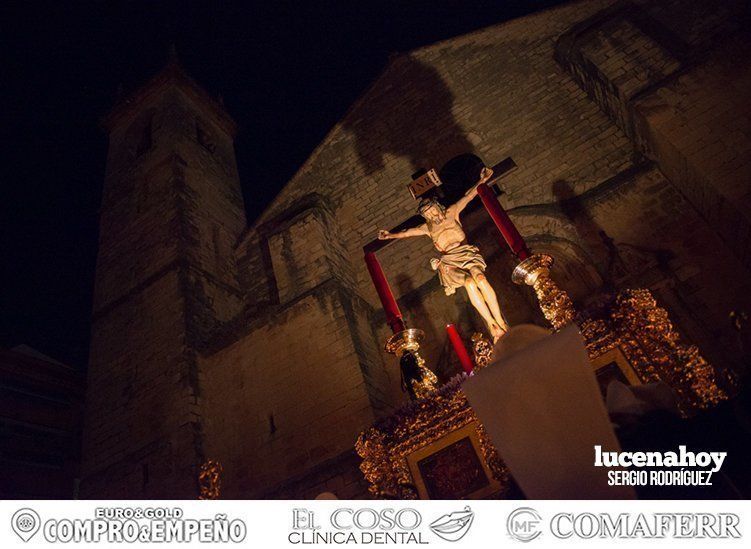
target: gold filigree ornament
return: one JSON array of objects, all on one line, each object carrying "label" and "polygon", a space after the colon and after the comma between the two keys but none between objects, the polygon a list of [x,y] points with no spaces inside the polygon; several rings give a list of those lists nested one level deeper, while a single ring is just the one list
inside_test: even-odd
[{"label": "gold filigree ornament", "polygon": [[217,461],[212,459],[208,459],[201,465],[198,478],[199,484],[199,495],[198,499],[204,500],[215,499],[219,499],[221,488],[221,478],[223,470],[222,465]]},{"label": "gold filigree ornament", "polygon": [[512,281],[517,285],[525,284],[532,287],[538,299],[539,305],[546,319],[550,322],[554,329],[558,330],[573,321],[576,313],[572,301],[566,292],[557,285],[550,275],[550,269],[554,262],[551,256],[544,254],[534,254],[517,265],[512,274]]},{"label": "gold filigree ornament", "polygon": [[354,447],[362,459],[360,468],[369,484],[369,490],[376,498],[391,499],[415,499],[419,496],[406,460],[409,455],[474,421],[478,422],[477,432],[483,459],[501,488],[496,497],[500,497],[508,489],[509,483],[508,471],[460,388],[465,375],[460,374],[426,397],[410,402],[391,415],[381,420],[360,434]]},{"label": "gold filigree ornament", "polygon": [[385,345],[385,350],[391,354],[396,355],[398,359],[406,352],[410,352],[414,354],[422,377],[421,381],[413,380],[410,382],[415,394],[419,398],[423,398],[435,391],[438,385],[438,380],[434,372],[427,367],[425,361],[419,352],[421,342],[424,338],[425,334],[422,330],[414,328],[410,328],[392,335],[387,341]]},{"label": "gold filigree ornament", "polygon": [[[659,306],[650,291],[646,289],[629,289],[622,291],[605,307],[598,313],[584,315],[579,324],[590,358],[594,359],[616,347],[620,348],[642,383],[662,381],[672,388],[678,397],[683,412],[688,415],[694,410],[709,408],[728,398],[727,392],[717,384],[719,374],[712,365],[705,360],[696,346],[682,342],[665,309]],[[736,382],[729,376],[725,384],[732,389]]]},{"label": "gold filigree ornament", "polygon": [[484,368],[486,366],[492,361],[494,353],[493,348],[493,343],[485,336],[480,332],[475,332],[471,338],[474,362],[477,370]]}]

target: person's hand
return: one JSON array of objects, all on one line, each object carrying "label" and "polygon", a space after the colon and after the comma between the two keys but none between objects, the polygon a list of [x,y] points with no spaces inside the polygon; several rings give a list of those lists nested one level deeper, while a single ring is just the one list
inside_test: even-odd
[{"label": "person's hand", "polygon": [[378,239],[380,240],[384,240],[391,239],[392,237],[391,233],[388,232],[390,231],[384,230],[379,230],[378,233]]},{"label": "person's hand", "polygon": [[492,168],[487,167],[483,167],[481,171],[479,183],[483,183],[487,181],[492,177],[493,173],[493,172]]}]

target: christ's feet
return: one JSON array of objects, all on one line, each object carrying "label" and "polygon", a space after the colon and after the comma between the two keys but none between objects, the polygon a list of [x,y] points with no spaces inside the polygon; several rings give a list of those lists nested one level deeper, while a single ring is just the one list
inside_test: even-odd
[{"label": "christ's feet", "polygon": [[498,341],[502,337],[506,334],[507,330],[500,327],[497,323],[493,323],[489,326],[491,334],[494,343]]}]

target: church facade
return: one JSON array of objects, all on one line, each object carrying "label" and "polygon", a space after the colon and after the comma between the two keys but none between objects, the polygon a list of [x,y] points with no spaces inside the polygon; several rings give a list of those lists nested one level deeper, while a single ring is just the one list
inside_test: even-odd
[{"label": "church facade", "polygon": [[[471,184],[460,169],[466,159],[480,159],[489,166],[511,156],[518,168],[499,180],[500,200],[532,250],[554,256],[553,277],[583,309],[614,288],[650,288],[682,333],[728,376],[739,368],[729,311],[749,308],[751,292],[751,152],[749,39],[741,23],[745,2],[583,0],[395,56],[258,219],[246,223],[233,147],[235,124],[222,107],[173,63],[116,107],[105,122],[110,139],[101,216],[84,435],[82,496],[96,498],[196,498],[199,466],[210,458],[223,464],[222,498],[311,497],[328,490],[343,499],[368,496],[353,447],[357,434],[404,402],[396,360],[382,349],[391,332],[363,260],[363,247],[375,240],[379,229],[393,229],[415,214],[417,204],[406,188],[412,173],[430,167],[446,175],[447,192],[460,192]],[[425,362],[444,382],[460,370],[443,327],[454,322],[465,335],[485,329],[462,291],[447,298],[429,262],[436,253],[427,238],[394,242],[377,253],[409,326],[426,331]],[[509,280],[516,258],[498,241],[496,228],[477,204],[461,218],[470,241],[478,245],[488,263],[487,273],[510,324],[544,323],[532,293]]]}]

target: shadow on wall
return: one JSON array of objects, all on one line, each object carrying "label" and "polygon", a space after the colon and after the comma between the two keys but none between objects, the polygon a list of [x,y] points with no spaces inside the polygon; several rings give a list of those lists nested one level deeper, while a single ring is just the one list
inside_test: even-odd
[{"label": "shadow on wall", "polygon": [[603,267],[598,270],[602,280],[604,292],[612,292],[615,288],[615,280],[623,278],[627,273],[627,269],[620,255],[615,242],[593,218],[582,200],[574,191],[570,183],[564,180],[556,180],[552,186],[552,191],[562,212],[575,229],[582,247],[596,252],[600,256],[600,251],[604,249],[605,255],[605,261]]},{"label": "shadow on wall", "polygon": [[425,332],[425,344],[421,351],[423,356],[433,371],[439,377],[439,382],[444,383],[462,370],[448,338],[445,328],[447,321],[456,324],[465,337],[465,344],[469,341],[468,336],[482,325],[472,317],[471,306],[464,290],[459,290],[456,295],[446,296],[437,281],[437,277],[421,288],[415,288],[414,283],[408,276],[402,274],[396,277],[396,286],[401,294],[400,303],[403,307],[409,326],[421,329]]},{"label": "shadow on wall", "polygon": [[604,249],[604,261],[602,267],[598,270],[603,282],[603,291],[610,293],[614,292],[619,288],[632,283],[632,278],[639,275],[640,270],[655,268],[663,280],[673,279],[678,286],[671,264],[675,254],[667,248],[642,246],[624,242],[616,242],[592,217],[580,197],[576,195],[568,182],[560,180],[553,183],[553,193],[557,200],[562,212],[575,228],[582,246],[598,253]]},{"label": "shadow on wall", "polygon": [[426,339],[430,341],[439,341],[440,336],[432,322],[430,313],[426,309],[422,299],[424,296],[415,294],[415,288],[414,281],[404,273],[400,273],[396,278],[395,283],[402,300],[406,300],[405,306],[408,310],[409,319],[414,326],[419,326],[426,334]]},{"label": "shadow on wall", "polygon": [[365,96],[358,112],[364,113],[361,117],[345,117],[344,128],[355,136],[357,154],[366,173],[370,175],[384,168],[384,158],[386,154],[409,158],[413,172],[422,167],[436,167],[455,155],[475,150],[453,115],[454,95],[435,68],[417,61],[408,54],[393,60],[384,77]]}]

